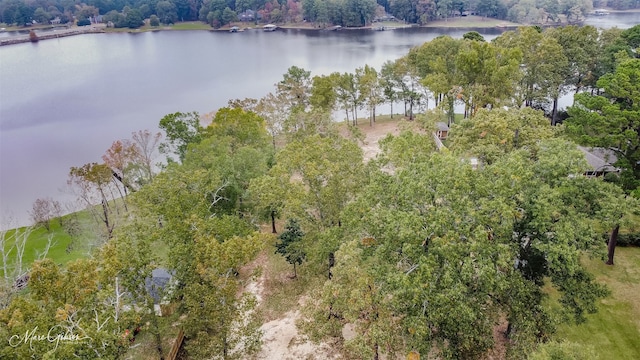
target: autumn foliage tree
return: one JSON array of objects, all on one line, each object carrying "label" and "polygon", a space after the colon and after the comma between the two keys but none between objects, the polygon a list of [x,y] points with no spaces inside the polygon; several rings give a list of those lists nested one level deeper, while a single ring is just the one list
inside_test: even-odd
[{"label": "autumn foliage tree", "polygon": [[62,207],[59,201],[56,201],[50,198],[38,198],[34,203],[30,212],[30,216],[36,226],[37,225],[43,226],[47,231],[50,231],[51,220],[57,217],[62,217]]},{"label": "autumn foliage tree", "polygon": [[[116,223],[116,219],[115,215],[118,210],[117,205],[114,200],[116,199],[115,191],[117,191],[113,182],[113,172],[110,167],[105,164],[89,163],[79,167],[71,167],[69,174],[69,178],[67,182],[74,190],[79,198],[87,207],[96,220],[100,222],[105,226],[106,234],[110,238]],[[96,210],[96,205],[100,207],[100,211]]]}]

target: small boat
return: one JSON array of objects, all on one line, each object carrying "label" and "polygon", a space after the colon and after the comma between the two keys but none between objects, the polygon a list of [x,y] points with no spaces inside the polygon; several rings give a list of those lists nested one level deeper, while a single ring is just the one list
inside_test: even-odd
[{"label": "small boat", "polygon": [[229,31],[232,33],[235,33],[239,31],[239,27],[238,26],[235,26],[231,27]]},{"label": "small boat", "polygon": [[593,13],[597,16],[604,16],[609,14],[609,12],[605,9],[598,9]]},{"label": "small boat", "polygon": [[373,30],[378,31],[385,31],[387,28],[384,26],[379,26],[374,28],[373,29]]},{"label": "small boat", "polygon": [[263,25],[263,30],[266,31],[275,31],[277,28],[277,26],[272,24],[268,24],[264,26]]}]

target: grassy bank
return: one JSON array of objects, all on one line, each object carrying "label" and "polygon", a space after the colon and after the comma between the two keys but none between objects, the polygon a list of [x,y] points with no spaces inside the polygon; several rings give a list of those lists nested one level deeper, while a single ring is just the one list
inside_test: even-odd
[{"label": "grassy bank", "polygon": [[[7,267],[12,270],[17,262],[17,250],[15,246],[15,238],[20,239],[27,235],[22,258],[22,271],[28,269],[35,260],[42,258],[49,241],[51,241],[46,257],[52,259],[59,265],[64,265],[71,261],[81,258],[86,257],[98,241],[95,221],[86,210],[62,216],[62,222],[67,225],[63,226],[58,219],[51,220],[49,232],[43,226],[31,227],[24,227],[7,230],[4,235],[5,242],[3,246],[5,251],[8,255]],[[0,276],[4,276],[4,271],[0,267]]]},{"label": "grassy bank", "polygon": [[556,336],[556,340],[565,340],[585,346],[592,346],[600,359],[640,359],[640,248],[630,247],[618,247],[616,251],[614,266],[605,265],[601,259],[585,259],[584,262],[587,268],[596,278],[598,282],[605,284],[611,291],[611,296],[599,301],[597,314],[587,315],[587,321],[579,325],[570,325],[564,324],[559,327]]},{"label": "grassy bank", "polygon": [[483,17],[472,15],[474,16],[457,17],[444,20],[439,20],[427,23],[424,27],[436,27],[459,28],[476,28],[513,27],[523,26],[523,24],[514,23],[509,21]]}]

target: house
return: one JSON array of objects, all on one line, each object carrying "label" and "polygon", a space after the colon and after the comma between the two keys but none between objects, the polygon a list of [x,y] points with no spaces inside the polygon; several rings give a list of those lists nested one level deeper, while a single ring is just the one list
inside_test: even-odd
[{"label": "house", "polygon": [[166,269],[158,268],[153,270],[150,278],[145,279],[145,287],[148,293],[150,294],[154,301],[154,306],[155,310],[158,315],[162,316],[161,306],[167,302],[164,299],[166,292],[169,291],[169,287],[171,284],[172,276]]},{"label": "house", "polygon": [[585,173],[586,176],[602,176],[608,173],[617,173],[621,170],[612,165],[617,161],[617,158],[612,151],[602,148],[590,148],[579,146],[577,148],[583,152],[590,168]]},{"label": "house", "polygon": [[254,11],[250,10],[247,10],[243,12],[239,14],[238,13],[238,17],[239,21],[246,22],[248,22],[256,20],[256,14]]},{"label": "house", "polygon": [[61,23],[61,21],[60,17],[55,17],[54,19],[50,20],[50,24],[53,25],[57,25]]},{"label": "house", "polygon": [[374,22],[384,22],[397,21],[397,20],[394,16],[387,14],[383,15],[385,16],[380,16],[375,18],[373,21]]},{"label": "house", "polygon": [[436,125],[436,134],[440,140],[444,140],[448,137],[449,127],[446,123],[442,122],[437,122]]}]

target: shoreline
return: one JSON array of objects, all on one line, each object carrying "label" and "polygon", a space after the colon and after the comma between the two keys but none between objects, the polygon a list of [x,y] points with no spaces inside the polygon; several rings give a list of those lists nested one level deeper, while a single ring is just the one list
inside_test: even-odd
[{"label": "shoreline", "polygon": [[[389,31],[396,29],[413,28],[437,28],[460,29],[475,29],[482,28],[487,29],[494,28],[504,30],[512,30],[522,26],[533,26],[492,18],[487,18],[475,15],[461,17],[455,17],[444,20],[437,20],[423,25],[409,24],[398,22],[381,22],[361,27],[339,27],[333,26],[319,27],[315,24],[307,23],[277,25],[277,28],[310,31],[345,31],[356,30]],[[263,32],[263,25],[256,25],[252,22],[242,23],[232,23],[217,29],[212,28],[207,24],[197,21],[183,22],[167,26],[150,27],[146,26],[136,29],[123,28],[119,29],[108,28],[103,24],[95,24],[90,26],[80,27],[76,26],[59,31],[55,30],[38,35],[38,41],[85,34],[106,33],[133,33],[167,31],[196,31],[229,32],[233,26],[240,28],[238,32],[255,30]],[[0,46],[31,42],[28,34],[19,34],[21,35],[5,38],[0,38]],[[44,27],[42,28],[26,28],[12,29],[8,31],[23,31],[49,29],[55,27]],[[606,10],[612,13],[640,12],[640,9],[620,10]],[[552,27],[568,25],[569,24],[541,24],[540,27]]]},{"label": "shoreline", "polygon": [[[71,28],[66,30],[56,31],[55,30],[47,33],[38,35],[38,41],[33,42],[35,43],[46,40],[78,35],[100,33],[105,33],[104,29],[100,27],[93,27],[81,28],[75,27],[77,28]],[[4,39],[0,39],[0,46],[14,45],[15,44],[32,42],[30,38],[29,34],[25,35],[21,35]]]}]

